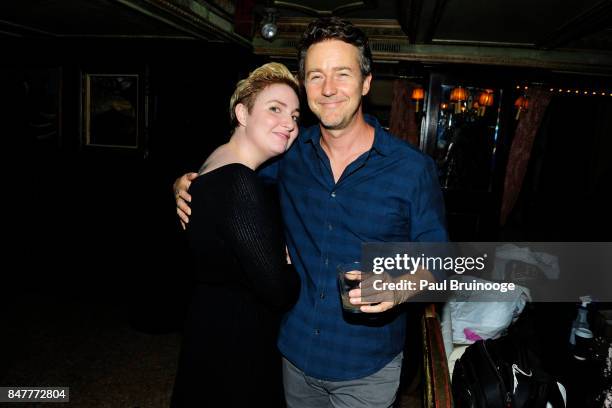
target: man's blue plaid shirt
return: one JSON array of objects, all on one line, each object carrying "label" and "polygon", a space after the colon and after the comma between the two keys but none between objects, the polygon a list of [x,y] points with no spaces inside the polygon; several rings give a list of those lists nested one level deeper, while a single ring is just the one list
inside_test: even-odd
[{"label": "man's blue plaid shirt", "polygon": [[286,358],[308,375],[319,379],[340,381],[361,378],[374,373],[391,361],[403,348],[405,337],[405,319],[402,314],[383,326],[348,323],[343,317],[336,279],[336,269],[339,264],[361,259],[361,244],[365,242],[400,242],[415,241],[434,242],[447,240],[443,200],[433,160],[408,144],[388,134],[373,117],[365,118],[376,129],[373,147],[348,166],[338,181],[334,182],[329,160],[320,145],[320,130],[318,125],[303,130],[292,147],[280,160],[261,170],[262,177],[277,180],[288,248],[293,263],[301,277],[301,291],[296,305],[283,317],[278,342],[279,349]]}]

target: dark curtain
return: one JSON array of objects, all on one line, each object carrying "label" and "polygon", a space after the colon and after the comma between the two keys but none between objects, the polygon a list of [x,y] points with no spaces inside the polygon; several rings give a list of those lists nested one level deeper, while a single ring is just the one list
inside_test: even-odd
[{"label": "dark curtain", "polygon": [[612,185],[612,161],[610,157],[612,150],[612,98],[600,96],[554,96],[551,101],[534,141],[520,194],[513,210],[508,214],[507,227],[521,233],[514,237],[520,240],[547,241],[609,241],[612,224],[611,208],[612,202],[608,191]]},{"label": "dark curtain", "polygon": [[[391,107],[389,123],[390,133],[402,139],[407,141],[415,146],[419,145],[421,115],[417,115],[415,111],[415,102],[410,98],[412,90],[418,85],[403,79],[395,79],[393,86],[393,97]],[[420,101],[420,108],[422,113],[424,101]]]},{"label": "dark curtain", "polygon": [[541,123],[551,98],[550,92],[537,88],[533,88],[528,90],[529,106],[529,110],[522,113],[517,126],[510,150],[506,171],[500,219],[501,225],[505,225],[508,215],[514,206],[520,192],[531,154],[532,145]]}]

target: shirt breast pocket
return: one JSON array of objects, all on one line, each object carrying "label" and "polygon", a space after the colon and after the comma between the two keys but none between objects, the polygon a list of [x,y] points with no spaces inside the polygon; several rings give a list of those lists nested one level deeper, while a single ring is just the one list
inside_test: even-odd
[{"label": "shirt breast pocket", "polygon": [[400,242],[409,240],[410,232],[410,219],[406,208],[402,206],[399,201],[389,200],[383,204],[372,208],[367,211],[360,211],[355,220],[355,224],[361,240],[365,242]]}]

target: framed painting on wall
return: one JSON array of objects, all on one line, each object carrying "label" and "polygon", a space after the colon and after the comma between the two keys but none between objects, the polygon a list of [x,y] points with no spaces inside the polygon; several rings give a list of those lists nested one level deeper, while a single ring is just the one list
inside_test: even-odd
[{"label": "framed painting on wall", "polygon": [[26,89],[27,125],[27,132],[30,137],[36,144],[37,148],[46,149],[56,149],[60,146],[62,135],[62,67],[31,69],[25,72],[24,84]]},{"label": "framed painting on wall", "polygon": [[139,74],[112,74],[84,73],[82,78],[83,84],[82,123],[83,140],[85,146],[135,149],[139,148],[142,135],[142,103],[140,78]]}]

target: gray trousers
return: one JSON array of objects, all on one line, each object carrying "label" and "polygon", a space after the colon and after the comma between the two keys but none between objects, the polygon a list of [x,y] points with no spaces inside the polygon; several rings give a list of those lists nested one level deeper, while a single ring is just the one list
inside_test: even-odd
[{"label": "gray trousers", "polygon": [[360,379],[344,381],[327,381],[309,377],[283,357],[283,379],[287,408],[391,408],[394,402],[399,385],[403,353],[399,353],[396,357],[378,372]]}]

